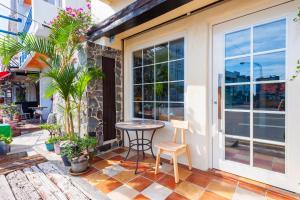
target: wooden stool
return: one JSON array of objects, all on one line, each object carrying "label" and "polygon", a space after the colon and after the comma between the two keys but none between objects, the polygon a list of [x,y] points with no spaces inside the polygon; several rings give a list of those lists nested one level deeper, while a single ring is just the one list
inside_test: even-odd
[{"label": "wooden stool", "polygon": [[[188,121],[184,121],[172,120],[171,122],[173,126],[175,129],[173,136],[172,142],[163,142],[157,145],[154,146],[158,148],[158,150],[156,159],[155,174],[157,174],[158,173],[160,161],[160,155],[162,154],[166,154],[171,156],[171,164],[173,159],[174,170],[175,182],[178,183],[179,181],[178,168],[177,157],[181,155],[182,154],[186,154],[189,166],[189,170],[193,169],[192,168],[192,164],[190,152],[189,147],[186,143],[185,135],[188,128]],[[176,143],[177,135],[180,129],[181,131],[181,143]]]}]

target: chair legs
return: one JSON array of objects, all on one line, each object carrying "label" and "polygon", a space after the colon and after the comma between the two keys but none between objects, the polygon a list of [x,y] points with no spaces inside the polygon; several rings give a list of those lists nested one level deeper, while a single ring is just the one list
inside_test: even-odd
[{"label": "chair legs", "polygon": [[177,160],[177,156],[175,152],[173,155],[173,159],[174,171],[175,183],[178,183],[179,181],[178,165]]},{"label": "chair legs", "polygon": [[156,175],[159,171],[160,159],[161,150],[159,148],[157,153],[156,160],[155,173]]},{"label": "chair legs", "polygon": [[186,148],[186,153],[189,167],[189,170],[192,170],[192,164],[190,150],[188,146]]}]

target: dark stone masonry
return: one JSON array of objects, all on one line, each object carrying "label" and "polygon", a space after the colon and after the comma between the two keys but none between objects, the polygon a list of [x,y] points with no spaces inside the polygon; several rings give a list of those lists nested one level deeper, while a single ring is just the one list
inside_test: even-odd
[{"label": "dark stone masonry", "polygon": [[[103,103],[103,87],[102,80],[93,80],[88,87],[86,91],[86,95],[84,97],[82,107],[81,132],[81,136],[90,132],[95,132],[99,137],[99,145],[101,146],[100,150],[105,150],[114,146],[116,146],[122,143],[121,139],[121,135],[119,131],[117,131],[116,136],[116,140],[109,144],[103,145]],[[123,120],[123,102],[122,100],[123,96],[122,89],[123,91],[122,78],[122,62],[121,51],[93,43],[88,42],[84,45],[82,50],[78,52],[78,60],[81,65],[86,65],[90,67],[96,67],[102,69],[102,57],[106,57],[110,58],[115,59],[115,87],[116,97],[115,101],[116,111],[116,121],[118,122]],[[56,97],[54,102],[54,111],[59,115],[57,119],[62,119],[62,114],[58,112],[58,108],[55,104],[60,102],[61,106],[62,101]],[[76,116],[74,116],[75,129],[76,131]]]}]

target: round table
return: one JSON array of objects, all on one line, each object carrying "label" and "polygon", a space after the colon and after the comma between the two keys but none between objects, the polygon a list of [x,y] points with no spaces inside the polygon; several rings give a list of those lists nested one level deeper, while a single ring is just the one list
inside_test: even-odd
[{"label": "round table", "polygon": [[40,123],[41,123],[45,120],[42,118],[43,112],[42,114],[43,110],[44,109],[49,108],[44,106],[39,106],[37,107],[28,107],[28,108],[33,110],[34,111],[34,115],[38,115],[39,117]]},{"label": "round table", "polygon": [[[128,157],[131,150],[131,149],[135,149],[137,152],[137,156],[135,173],[137,173],[139,161],[139,151],[142,150],[143,154],[143,159],[145,156],[145,151],[150,150],[154,159],[156,159],[155,158],[152,147],[152,143],[154,135],[156,131],[157,130],[164,127],[165,125],[164,123],[160,121],[150,120],[133,120],[131,121],[123,122],[119,122],[115,124],[116,129],[121,130],[123,133],[123,141],[124,139],[124,131],[126,132],[128,137],[129,143],[129,148],[126,156],[124,160],[125,161],[126,161]],[[147,131],[151,131],[151,135],[150,139],[148,139],[144,138],[144,132]],[[131,134],[135,134],[135,139],[131,138]],[[141,134],[141,138],[138,136],[140,136],[139,131]],[[136,149],[134,148],[132,147],[136,147]]]}]

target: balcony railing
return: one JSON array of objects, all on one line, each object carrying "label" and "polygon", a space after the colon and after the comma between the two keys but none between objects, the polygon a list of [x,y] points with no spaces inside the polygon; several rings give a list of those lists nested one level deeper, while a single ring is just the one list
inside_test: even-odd
[{"label": "balcony railing", "polygon": [[[30,9],[28,14],[27,19],[24,26],[22,33],[28,33],[29,30],[31,26],[32,22],[32,9]],[[26,60],[29,54],[25,52],[22,52],[19,59],[20,61],[20,66],[22,66]]]},{"label": "balcony railing", "polygon": [[27,19],[24,26],[23,31],[23,33],[28,33],[29,30],[32,23],[32,9],[30,9],[28,14]]}]

